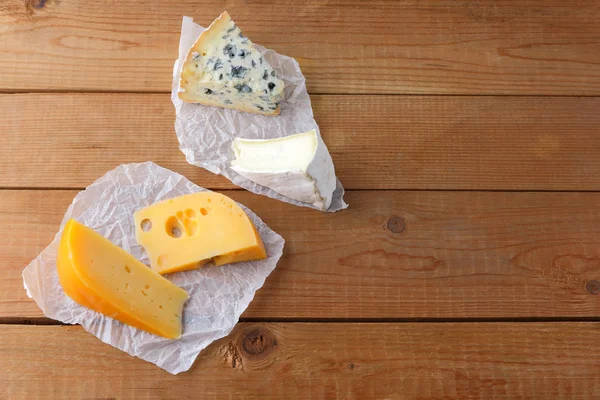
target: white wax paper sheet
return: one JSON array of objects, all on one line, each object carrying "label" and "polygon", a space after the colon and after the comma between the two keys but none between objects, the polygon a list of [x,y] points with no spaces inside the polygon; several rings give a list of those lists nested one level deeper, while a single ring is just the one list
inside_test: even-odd
[{"label": "white wax paper sheet", "polygon": [[60,235],[65,224],[70,218],[74,218],[103,235],[149,266],[149,261],[144,250],[136,241],[133,214],[137,210],[162,200],[205,190],[178,174],[150,162],[145,163],[122,165],[104,175],[85,190],[77,194],[64,216],[61,226],[52,243],[34,260],[23,271],[24,286],[29,296],[33,298],[47,317],[70,324],[79,324],[102,341],[130,354],[155,364],[173,374],[188,370],[200,352],[212,342],[230,333],[237,321],[267,277],[273,270],[282,254],[284,243],[283,238],[272,230],[250,210],[240,205],[251,219],[258,230],[267,250],[268,259],[170,274],[166,277],[187,291],[190,296],[184,307],[183,320],[183,336],[177,340],[165,339],[131,327],[77,304],[65,294],[59,282],[56,267],[56,259]]},{"label": "white wax paper sheet", "polygon": [[[290,57],[284,56],[258,45],[256,47],[275,70],[286,86],[284,100],[281,104],[281,114],[275,117],[259,115],[197,104],[185,103],[177,96],[181,67],[189,50],[204,28],[194,23],[192,18],[184,16],[182,26],[179,49],[179,59],[175,62],[172,89],[172,101],[176,110],[175,128],[181,150],[185,155],[187,162],[193,165],[204,168],[216,174],[221,174],[237,185],[257,194],[263,195],[297,205],[319,209],[311,204],[300,202],[286,197],[266,187],[257,184],[241,176],[230,168],[230,163],[235,157],[231,147],[234,138],[238,137],[250,139],[272,139],[316,129],[320,136],[318,125],[314,119],[309,95],[306,88],[305,79],[296,60]],[[331,206],[327,211],[334,212],[348,207],[343,199],[344,189],[338,178]]]}]

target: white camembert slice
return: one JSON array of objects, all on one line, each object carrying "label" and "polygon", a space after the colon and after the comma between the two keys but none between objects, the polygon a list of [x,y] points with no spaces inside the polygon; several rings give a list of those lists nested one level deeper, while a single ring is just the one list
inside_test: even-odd
[{"label": "white camembert slice", "polygon": [[297,134],[282,138],[263,140],[257,140],[236,138],[232,146],[236,159],[231,162],[232,169],[242,176],[254,182],[271,189],[291,199],[311,204],[322,210],[327,210],[331,204],[333,194],[337,182],[333,162],[325,144],[315,129],[308,132]]}]

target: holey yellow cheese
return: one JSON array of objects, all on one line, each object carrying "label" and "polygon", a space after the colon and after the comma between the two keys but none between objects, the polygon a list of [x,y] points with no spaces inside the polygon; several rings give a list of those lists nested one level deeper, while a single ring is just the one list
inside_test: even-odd
[{"label": "holey yellow cheese", "polygon": [[182,327],[181,321],[183,306],[188,297],[187,292],[158,274],[131,255],[96,232],[71,218],[66,225],[62,233],[57,260],[57,269],[60,282],[66,294],[79,304],[129,325],[159,336],[173,339],[181,337]]},{"label": "holey yellow cheese", "polygon": [[138,243],[144,247],[150,258],[152,268],[162,274],[198,268],[211,261],[218,265],[266,258],[266,252],[261,239],[253,224],[243,210],[231,199],[226,196],[213,192],[199,192],[160,202],[138,211],[134,215]]}]

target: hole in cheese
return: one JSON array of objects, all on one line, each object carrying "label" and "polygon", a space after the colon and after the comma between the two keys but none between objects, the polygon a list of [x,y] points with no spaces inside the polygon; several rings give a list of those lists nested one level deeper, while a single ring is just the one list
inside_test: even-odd
[{"label": "hole in cheese", "polygon": [[127,271],[128,273],[132,273],[131,272],[130,268],[126,265],[124,268],[126,272]]},{"label": "hole in cheese", "polygon": [[209,213],[208,212],[205,208],[201,208],[200,211],[203,216],[205,216]]},{"label": "hole in cheese", "polygon": [[[167,219],[165,226],[166,233],[171,237],[176,238],[180,238],[184,229],[177,215],[173,215]],[[183,212],[176,213],[181,215],[183,218]]]},{"label": "hole in cheese", "polygon": [[149,218],[148,220],[147,218],[143,220],[142,219],[140,226],[142,230],[142,231],[147,232],[151,230],[152,228],[152,223]]},{"label": "hole in cheese", "polygon": [[185,234],[188,236],[194,236],[197,232],[198,228],[198,224],[196,220],[194,219],[187,219],[187,217],[184,221]]},{"label": "hole in cheese", "polygon": [[195,219],[196,217],[196,213],[193,209],[189,209],[189,208],[184,211],[185,218],[186,217],[191,219]]}]

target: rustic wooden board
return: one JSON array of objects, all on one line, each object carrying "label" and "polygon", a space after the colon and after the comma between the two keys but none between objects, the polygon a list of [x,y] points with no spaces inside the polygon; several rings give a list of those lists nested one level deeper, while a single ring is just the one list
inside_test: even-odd
[{"label": "rustic wooden board", "polygon": [[440,398],[448,399],[489,398],[591,399],[600,391],[600,364],[597,359],[600,323],[507,323],[381,324],[295,323],[239,324],[229,336],[210,345],[199,357],[190,371],[173,376],[155,366],[110,347],[78,327],[0,326],[0,397],[13,399],[54,398],[133,398],[137,399],[224,398],[262,399],[269,398],[296,399],[331,399]]},{"label": "rustic wooden board", "polygon": [[297,59],[307,78],[309,90],[314,93],[540,94],[600,95],[600,49],[597,26],[600,10],[596,2],[589,0],[566,2],[561,0],[463,1],[430,0],[324,1],[217,1],[209,0],[148,2],[140,0],[112,1],[5,0],[0,5],[0,91],[23,90],[152,91],[170,92],[173,63],[177,55],[182,15],[192,16],[206,26],[226,8],[249,37],[256,42]]},{"label": "rustic wooden board", "polygon": [[[600,279],[600,193],[521,193],[362,191],[348,193],[349,209],[333,215],[293,206],[242,191],[224,192],[251,208],[268,224],[286,239],[285,255],[245,313],[245,318],[441,318],[600,317],[600,298],[585,289]],[[42,317],[42,313],[33,301],[27,298],[22,285],[21,274],[23,267],[51,242],[66,209],[77,191],[5,191],[0,191],[0,237],[6,238],[0,244],[0,318],[11,320]]]},{"label": "rustic wooden board", "polygon": [[[600,321],[600,100],[600,6],[595,1],[525,0],[418,1],[374,0],[280,0],[108,1],[0,0],[0,238],[0,399],[60,398],[252,399],[539,398],[589,399],[600,393],[600,364],[596,358]],[[21,275],[24,266],[50,243],[74,195],[117,164],[150,160],[181,173],[202,186],[219,190],[250,207],[287,240],[284,256],[243,316],[231,335],[210,345],[189,372],[175,376],[104,344],[78,326],[55,326],[24,293]],[[169,95],[182,15],[191,15],[205,26],[225,8],[255,42],[297,58],[306,76],[316,118],[333,157],[351,209],[334,214],[319,213],[234,189],[230,182],[186,163],[173,131],[174,112]]]},{"label": "rustic wooden board", "polygon": [[[312,96],[315,115],[335,162],[338,175],[346,187],[352,189],[496,189],[555,190],[600,190],[600,111],[600,98],[485,97],[443,96]],[[0,114],[3,154],[0,160],[0,187],[84,187],[120,163],[151,160],[181,173],[202,186],[213,188],[234,188],[228,180],[186,163],[174,133],[174,111],[168,95],[120,94],[20,94],[16,95],[0,95]]]}]

